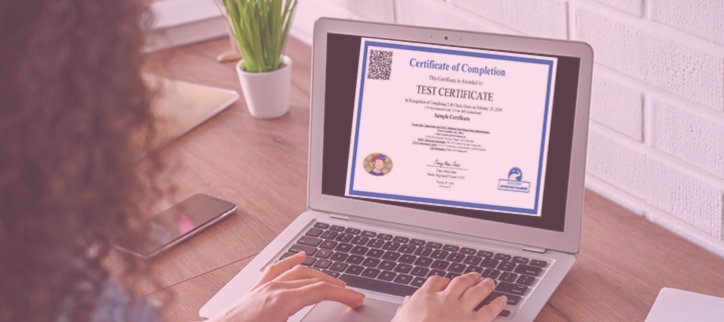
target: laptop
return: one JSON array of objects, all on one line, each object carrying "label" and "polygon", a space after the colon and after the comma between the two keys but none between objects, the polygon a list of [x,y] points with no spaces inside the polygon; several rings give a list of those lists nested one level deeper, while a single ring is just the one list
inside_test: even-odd
[{"label": "laptop", "polygon": [[593,53],[589,45],[578,42],[322,18],[316,22],[314,30],[309,151],[308,208],[199,310],[200,317],[211,317],[248,292],[268,265],[302,250],[309,254],[304,264],[345,281],[349,287],[366,294],[364,306],[355,310],[334,302],[323,302],[300,311],[288,321],[390,321],[404,297],[418,289],[431,274],[452,278],[474,270],[497,281],[496,291],[482,304],[503,293],[508,297],[508,304],[496,321],[533,321],[574,264],[579,251],[584,194],[584,180]]}]

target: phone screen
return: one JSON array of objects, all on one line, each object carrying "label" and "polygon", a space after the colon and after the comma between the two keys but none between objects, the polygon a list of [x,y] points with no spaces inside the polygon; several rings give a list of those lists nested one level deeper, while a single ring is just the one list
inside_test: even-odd
[{"label": "phone screen", "polygon": [[174,242],[194,233],[219,217],[229,213],[237,207],[232,203],[203,194],[197,194],[158,214],[136,227],[124,232],[113,240],[112,244],[129,252],[145,257],[151,256]]}]

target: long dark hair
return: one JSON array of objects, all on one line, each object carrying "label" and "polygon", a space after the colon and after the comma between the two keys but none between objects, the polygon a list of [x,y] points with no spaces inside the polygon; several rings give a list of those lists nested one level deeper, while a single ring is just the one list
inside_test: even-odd
[{"label": "long dark hair", "polygon": [[138,133],[151,133],[153,117],[149,110],[150,95],[141,78],[143,34],[140,27],[145,15],[144,3],[133,0],[27,0],[23,1],[1,0],[0,5],[0,321],[53,321],[60,311],[61,303],[70,296],[75,298],[70,317],[72,321],[88,321],[98,294],[109,275],[103,263],[110,253],[108,239],[130,222],[134,215],[140,214],[150,193],[145,182],[158,169],[158,163],[141,171],[134,164],[138,145],[145,137]]}]

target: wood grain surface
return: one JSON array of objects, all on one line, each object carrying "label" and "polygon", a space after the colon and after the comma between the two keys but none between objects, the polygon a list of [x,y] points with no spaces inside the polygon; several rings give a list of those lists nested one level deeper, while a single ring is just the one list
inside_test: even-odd
[{"label": "wood grain surface", "polygon": [[[176,247],[149,261],[156,284],[144,283],[135,289],[143,294],[186,280],[256,254],[262,249],[298,215],[306,209],[307,157],[309,113],[309,92],[311,57],[310,47],[292,39],[286,51],[294,53],[290,111],[282,117],[272,120],[262,120],[251,117],[242,98],[227,109],[161,149],[160,156],[167,164],[164,185],[172,185],[173,193],[157,202],[156,213],[196,193],[205,193],[236,203],[239,208],[235,214]],[[215,56],[228,47],[228,41],[224,39],[151,54],[147,58],[145,72],[173,79],[241,91],[233,63],[217,63]]]},{"label": "wood grain surface", "polygon": [[[290,112],[277,120],[261,120],[251,118],[243,99],[206,123],[162,149],[161,154],[164,159],[174,163],[168,169],[177,192],[158,204],[160,209],[200,191],[238,203],[238,213],[150,262],[158,285],[142,287],[142,292],[152,298],[161,299],[172,296],[174,301],[166,304],[165,321],[186,321],[199,320],[197,313],[203,304],[241,269],[299,214],[306,209],[306,188],[311,48],[291,37],[287,50],[293,61],[293,81]],[[670,287],[724,297],[724,260],[651,223],[592,192],[586,191],[583,220],[581,253],[575,265],[535,321],[644,321],[661,287]],[[232,63],[216,63],[215,56],[228,48],[228,40],[224,39],[175,49],[150,55],[147,71],[161,76],[241,91]]]}]

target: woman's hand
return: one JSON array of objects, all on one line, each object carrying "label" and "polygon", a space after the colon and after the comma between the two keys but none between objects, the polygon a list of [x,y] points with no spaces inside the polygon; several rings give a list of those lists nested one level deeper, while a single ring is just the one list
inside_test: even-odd
[{"label": "woman's hand", "polygon": [[285,259],[268,267],[252,290],[229,307],[209,320],[215,322],[256,322],[260,321],[269,322],[283,322],[305,307],[326,300],[336,301],[353,308],[363,305],[364,294],[345,288],[346,283],[321,272],[300,265],[306,257],[305,252],[300,253]]},{"label": "woman's hand", "polygon": [[472,310],[478,305],[494,290],[496,284],[490,279],[482,280],[480,275],[474,271],[456,278],[451,281],[449,279],[437,276],[431,276],[420,289],[415,292],[411,297],[407,296],[391,322],[441,322],[445,321],[466,322],[489,322],[496,318],[505,307],[508,299],[504,296],[499,297],[473,314]]}]

